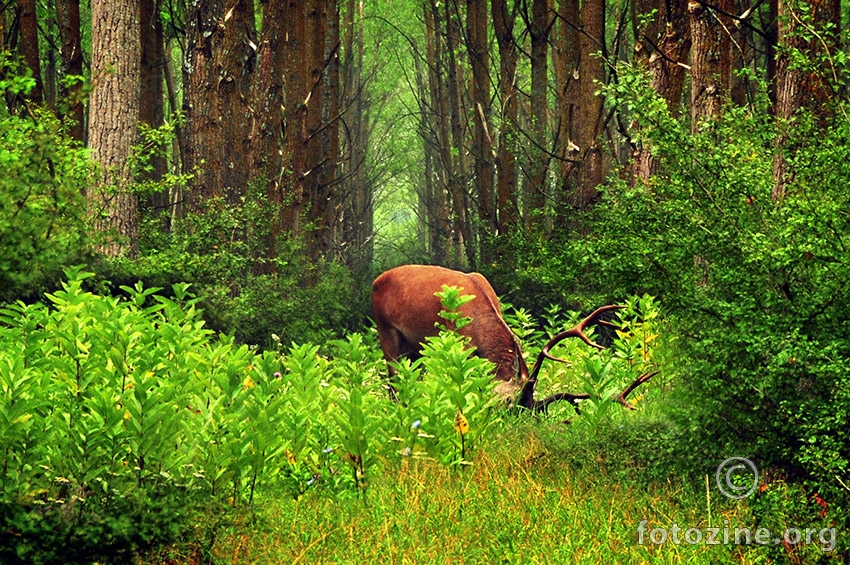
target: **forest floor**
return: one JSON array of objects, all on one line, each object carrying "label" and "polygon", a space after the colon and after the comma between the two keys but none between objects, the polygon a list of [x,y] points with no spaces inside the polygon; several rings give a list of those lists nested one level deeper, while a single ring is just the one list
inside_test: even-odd
[{"label": "forest floor", "polygon": [[[374,478],[362,497],[351,494],[341,499],[315,490],[297,499],[264,493],[251,512],[219,525],[213,544],[205,552],[193,544],[163,548],[139,561],[142,565],[209,562],[234,564],[325,563],[389,563],[412,564],[437,563],[594,563],[769,563],[800,562],[801,552],[816,558],[823,557],[820,547],[786,548],[781,542],[765,545],[735,543],[735,528],[752,527],[753,515],[746,501],[725,499],[714,484],[714,476],[691,480],[658,471],[659,453],[653,453],[652,442],[618,441],[582,426],[540,421],[515,424],[501,431],[499,441],[479,454],[473,466],[454,470],[434,462],[411,460]],[[639,438],[643,432],[634,429],[630,436]]]}]

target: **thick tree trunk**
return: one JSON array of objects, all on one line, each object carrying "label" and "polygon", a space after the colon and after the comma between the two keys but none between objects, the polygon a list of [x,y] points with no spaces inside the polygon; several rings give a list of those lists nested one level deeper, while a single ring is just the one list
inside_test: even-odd
[{"label": "thick tree trunk", "polygon": [[248,119],[251,77],[255,61],[256,32],[254,26],[253,2],[246,0],[227,2],[223,0],[193,0],[188,8],[186,50],[183,71],[185,92],[183,106],[187,124],[181,150],[184,161],[184,172],[195,175],[189,198],[192,210],[203,211],[211,198],[222,197],[228,204],[239,205],[246,194],[250,175]]},{"label": "thick tree trunk", "polygon": [[705,4],[697,0],[689,0],[688,7],[692,43],[691,54],[691,109],[692,127],[695,132],[702,122],[715,120],[720,116],[724,103],[728,100],[731,86],[731,39],[729,34],[732,28],[731,19],[724,15],[732,12],[732,0],[717,0],[716,7]]},{"label": "thick tree trunk", "polygon": [[279,190],[271,201],[282,209],[276,231],[296,235],[301,233],[301,217],[307,194],[304,190],[304,176],[307,172],[306,149],[307,106],[308,84],[306,64],[306,15],[304,3],[296,0],[289,0],[284,25],[284,39],[277,48],[283,48],[284,58],[284,94],[283,171]]},{"label": "thick tree trunk", "polygon": [[582,32],[579,39],[580,61],[579,69],[578,118],[576,128],[576,143],[579,160],[574,178],[573,190],[567,200],[572,208],[583,211],[588,210],[598,198],[599,194],[597,187],[604,182],[605,176],[601,140],[603,121],[603,99],[595,93],[605,81],[605,60],[593,54],[601,50],[604,57],[605,7],[605,0],[588,0],[581,5],[581,18]]},{"label": "thick tree trunk", "polygon": [[[333,170],[336,163],[335,144],[331,141],[336,130],[337,116],[336,104],[332,102],[336,95],[336,85],[331,86],[327,80],[336,64],[336,55],[338,51],[338,38],[329,33],[339,24],[330,22],[338,19],[338,12],[323,0],[309,0],[307,4],[305,59],[309,73],[307,86],[308,96],[304,103],[306,107],[306,137],[303,141],[306,146],[307,169],[304,177],[305,185],[304,194],[309,196],[310,206],[308,215],[311,231],[308,238],[308,256],[315,261],[329,256],[332,249],[333,233],[337,210],[337,202]],[[332,42],[332,49],[327,47]]]},{"label": "thick tree trunk", "polygon": [[35,0],[18,0],[17,4],[20,34],[20,42],[19,51],[27,66],[32,72],[35,82],[35,86],[28,97],[37,104],[44,100],[44,96],[39,51],[38,26]]},{"label": "thick tree trunk", "polygon": [[[642,35],[643,40],[636,45],[637,57],[650,71],[650,85],[664,99],[671,114],[677,116],[682,103],[685,81],[687,64],[691,47],[690,28],[687,11],[687,0],[663,0],[658,9],[657,24],[648,27]],[[633,178],[646,181],[657,172],[658,161],[653,157],[650,146],[638,145],[633,152]]]},{"label": "thick tree trunk", "polygon": [[90,99],[90,114],[88,139],[92,157],[101,167],[102,178],[91,197],[91,205],[97,229],[106,236],[101,248],[104,253],[111,256],[126,255],[134,258],[137,251],[138,239],[137,196],[131,192],[132,173],[129,161],[132,149],[137,139],[137,123],[139,118],[140,72],[139,66],[141,57],[139,7],[137,0],[92,0],[92,83],[94,87]]}]

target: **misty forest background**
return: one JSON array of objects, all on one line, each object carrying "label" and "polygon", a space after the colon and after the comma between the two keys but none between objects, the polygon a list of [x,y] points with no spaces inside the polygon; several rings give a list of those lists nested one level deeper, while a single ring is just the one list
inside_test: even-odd
[{"label": "misty forest background", "polygon": [[[5,468],[31,469],[32,414],[48,415],[44,406],[14,413],[15,375],[37,368],[35,344],[60,333],[48,318],[101,295],[143,306],[157,287],[161,304],[191,304],[187,319],[261,355],[295,344],[319,344],[303,356],[327,355],[326,344],[350,332],[368,332],[370,282],[383,270],[404,263],[430,263],[483,273],[506,302],[528,316],[526,330],[559,307],[579,311],[637,296],[658,308],[659,413],[664,424],[654,429],[672,474],[704,476],[729,454],[748,454],[764,470],[766,484],[781,484],[793,519],[822,521],[850,531],[850,228],[847,3],[840,0],[303,0],[0,0],[0,302],[8,363],[4,428],[9,440]],[[73,354],[78,382],[72,412],[91,413],[81,399],[80,360],[95,353],[62,340]],[[848,559],[846,539],[830,557]],[[109,369],[129,363],[107,355]],[[374,337],[364,346],[379,356]]]}]

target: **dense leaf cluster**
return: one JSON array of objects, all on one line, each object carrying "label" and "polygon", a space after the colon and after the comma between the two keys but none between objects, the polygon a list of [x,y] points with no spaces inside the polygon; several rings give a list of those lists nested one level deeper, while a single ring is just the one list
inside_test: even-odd
[{"label": "dense leaf cluster", "polygon": [[[85,224],[86,205],[81,192],[91,177],[92,169],[83,149],[68,140],[59,121],[52,112],[34,107],[30,115],[22,116],[0,113],[0,223],[0,300],[44,290],[61,275],[62,267],[80,259],[86,251]],[[30,90],[33,79],[0,73],[0,91],[15,95]],[[11,64],[0,55],[0,67]]]},{"label": "dense leaf cluster", "polygon": [[[599,299],[646,292],[658,296],[666,311],[670,337],[667,374],[674,379],[677,394],[670,411],[681,432],[678,452],[691,470],[710,472],[725,456],[742,455],[755,459],[770,477],[801,480],[833,504],[846,506],[850,468],[850,326],[850,200],[850,123],[841,118],[826,126],[801,113],[788,123],[777,123],[752,108],[728,107],[721,118],[694,131],[686,119],[674,119],[640,74],[622,68],[619,83],[608,92],[614,102],[634,118],[640,136],[632,141],[650,146],[660,170],[648,183],[634,183],[627,174],[605,186],[604,200],[588,220],[590,236],[564,242],[561,252],[550,247],[528,260],[537,274],[564,293]],[[775,195],[773,169],[780,129],[787,141],[782,147],[790,183],[783,197]]]}]

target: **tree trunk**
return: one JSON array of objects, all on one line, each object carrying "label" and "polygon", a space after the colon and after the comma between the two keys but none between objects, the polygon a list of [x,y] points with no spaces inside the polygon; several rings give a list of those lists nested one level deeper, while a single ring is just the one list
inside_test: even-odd
[{"label": "tree trunk", "polygon": [[271,201],[280,208],[280,218],[275,231],[297,235],[301,233],[301,223],[302,207],[308,195],[304,190],[304,176],[307,172],[306,159],[306,130],[308,83],[306,72],[306,15],[304,3],[297,0],[289,0],[284,26],[284,40],[281,45],[284,53],[284,100],[283,165],[280,189]]},{"label": "tree trunk", "polygon": [[581,18],[582,32],[579,39],[580,61],[579,67],[578,114],[576,129],[576,142],[578,149],[579,160],[574,176],[573,192],[567,197],[570,207],[583,211],[587,211],[598,198],[599,194],[597,187],[604,182],[605,176],[601,143],[603,120],[603,99],[595,94],[600,85],[605,83],[605,59],[592,54],[601,50],[605,57],[605,0],[588,0],[581,5]]},{"label": "tree trunk", "polygon": [[[344,58],[342,62],[342,79],[340,85],[344,89],[341,95],[343,112],[344,134],[342,141],[340,175],[344,208],[344,239],[346,250],[346,261],[358,281],[368,272],[373,256],[373,205],[372,185],[367,175],[366,160],[369,137],[368,102],[366,98],[364,75],[364,22],[363,3],[356,0],[347,0],[343,25]],[[427,93],[421,83],[418,65],[415,71],[419,87],[419,95],[424,97]],[[426,183],[430,179],[426,172]]]},{"label": "tree trunk", "polygon": [[553,131],[555,138],[555,152],[561,179],[567,179],[577,157],[575,141],[576,102],[579,72],[580,55],[579,46],[579,0],[558,0],[558,8],[557,19],[554,26],[553,49],[552,58],[556,89],[556,101]]},{"label": "tree trunk", "polygon": [[309,94],[306,102],[306,134],[307,166],[305,179],[305,194],[310,197],[309,219],[311,231],[308,241],[308,257],[315,261],[329,257],[332,250],[333,232],[337,211],[337,203],[334,176],[334,169],[336,162],[336,143],[332,141],[336,130],[338,107],[334,101],[337,94],[336,85],[331,85],[328,79],[336,66],[338,47],[338,34],[334,32],[338,27],[338,11],[323,0],[309,0],[307,4],[306,44],[305,55],[309,72],[307,88]]},{"label": "tree trunk", "polygon": [[516,16],[515,5],[509,9],[507,0],[491,0],[492,15],[499,52],[499,97],[501,108],[499,141],[496,159],[497,181],[497,208],[498,234],[508,236],[513,233],[519,219],[517,187],[517,171],[515,155],[518,149],[517,136],[518,107],[517,68],[518,54],[513,32]]},{"label": "tree trunk", "polygon": [[39,39],[35,0],[17,0],[20,35],[20,44],[19,51],[27,66],[32,72],[35,82],[35,86],[28,97],[37,104],[44,100],[39,51]]},{"label": "tree trunk", "polygon": [[[642,34],[643,40],[636,45],[637,57],[650,71],[650,85],[664,99],[671,114],[677,117],[682,102],[686,73],[685,66],[688,60],[691,45],[690,28],[687,11],[687,0],[664,0],[658,9],[657,24],[646,29]],[[649,147],[644,145],[638,145],[633,152],[633,179],[647,180],[656,173],[658,164]]]},{"label": "tree trunk", "polygon": [[91,205],[98,231],[106,235],[100,250],[111,256],[126,255],[134,258],[138,247],[137,224],[137,196],[131,192],[132,173],[129,161],[132,149],[137,139],[137,123],[139,118],[140,74],[139,64],[141,58],[139,4],[134,0],[92,0],[92,82],[94,86],[90,100],[90,114],[88,139],[92,157],[101,167],[102,177],[91,196]]},{"label": "tree trunk", "polygon": [[463,116],[467,115],[463,103],[461,86],[467,82],[457,55],[459,51],[461,18],[455,3],[445,2],[445,51],[448,79],[446,91],[450,122],[451,141],[450,148],[449,191],[453,215],[453,247],[456,254],[451,263],[452,267],[475,269],[476,255],[471,219],[471,213],[467,191],[468,169],[466,153]]},{"label": "tree trunk", "polygon": [[191,209],[203,212],[209,199],[220,197],[230,204],[239,205],[246,194],[250,172],[250,143],[247,122],[249,91],[255,60],[256,33],[254,26],[253,1],[238,0],[234,3],[221,0],[193,0],[188,7],[186,49],[183,71],[185,92],[183,106],[186,122],[182,151],[185,172],[195,176],[189,197]]},{"label": "tree trunk", "polygon": [[689,0],[688,6],[692,42],[691,55],[691,107],[692,129],[696,132],[702,122],[716,120],[720,116],[723,105],[728,98],[731,84],[731,40],[728,31],[732,29],[731,19],[724,15],[732,11],[732,0],[717,0],[716,9],[697,0]]},{"label": "tree trunk", "polygon": [[[793,121],[801,109],[809,110],[821,118],[821,125],[825,126],[829,115],[829,102],[834,93],[822,57],[826,54],[825,50],[833,51],[836,46],[834,36],[823,31],[824,27],[831,24],[834,30],[839,28],[840,12],[838,2],[806,0],[803,4],[808,8],[805,12],[797,8],[797,4],[788,0],[778,0],[778,39],[783,48],[778,55],[776,69],[776,106],[775,113],[781,132],[777,138],[773,167],[774,185],[771,198],[780,202],[788,192],[789,178],[784,153],[789,150],[789,136],[785,131],[792,126]],[[808,64],[793,64],[791,55],[795,50],[808,55]],[[815,34],[801,32],[809,32],[817,28],[821,30]]]},{"label": "tree trunk", "polygon": [[[467,46],[473,78],[470,90],[474,128],[472,146],[472,152],[474,159],[474,182],[477,187],[477,195],[479,210],[480,228],[491,236],[496,232],[496,221],[493,176],[493,154],[490,91],[487,8],[485,0],[467,0]],[[488,262],[488,257],[482,256],[483,261]],[[482,244],[482,254],[487,250]]]},{"label": "tree trunk", "polygon": [[[441,17],[436,2],[432,0],[425,5],[423,12],[425,23],[428,70],[427,76],[428,82],[427,96],[423,93],[421,106],[423,138],[426,146],[426,153],[430,158],[426,159],[426,206],[428,213],[426,220],[429,231],[429,246],[430,254],[438,264],[449,264],[453,255],[452,244],[451,208],[449,198],[449,178],[452,168],[448,101],[444,90],[445,74],[440,28]],[[424,84],[419,89],[424,92]]]},{"label": "tree trunk", "polygon": [[[141,83],[145,86],[140,97],[139,121],[152,129],[160,127],[164,122],[164,72],[166,64],[165,59],[163,28],[159,16],[159,2],[154,0],[140,0],[141,60]],[[145,174],[146,180],[159,181],[167,174],[167,161],[162,148],[150,148],[154,152],[150,162],[151,170]],[[163,190],[147,197],[147,207],[155,213],[167,211],[169,204],[169,194],[167,190]]]},{"label": "tree trunk", "polygon": [[[61,45],[61,75],[65,77],[72,76],[83,77],[83,56],[81,44],[81,29],[79,0],[60,0],[57,4],[57,16]],[[82,80],[78,80],[64,89],[60,90],[60,96],[67,101],[67,109],[62,116],[64,120],[72,122],[68,132],[73,139],[83,142],[85,137],[85,109],[83,101]]]},{"label": "tree trunk", "polygon": [[547,193],[548,149],[547,127],[548,115],[547,89],[548,85],[548,45],[549,11],[548,0],[533,0],[529,31],[531,42],[531,132],[527,166],[529,171],[525,188],[524,210],[526,230],[542,232]]}]

